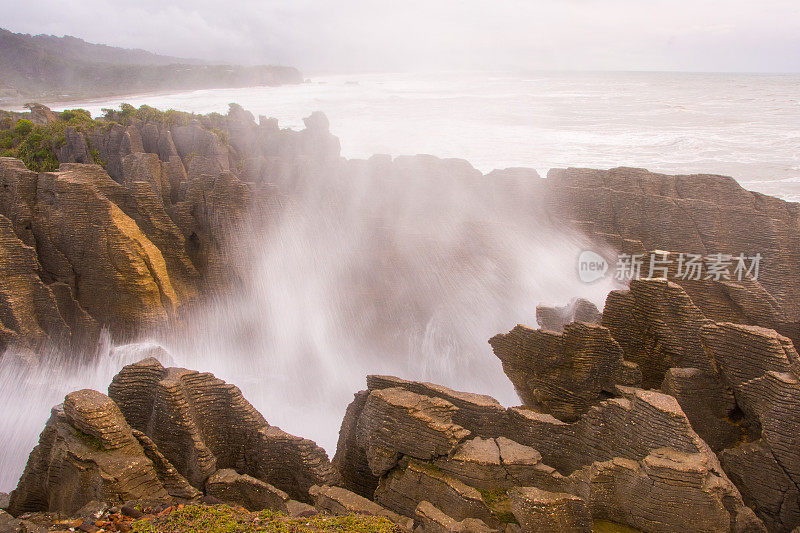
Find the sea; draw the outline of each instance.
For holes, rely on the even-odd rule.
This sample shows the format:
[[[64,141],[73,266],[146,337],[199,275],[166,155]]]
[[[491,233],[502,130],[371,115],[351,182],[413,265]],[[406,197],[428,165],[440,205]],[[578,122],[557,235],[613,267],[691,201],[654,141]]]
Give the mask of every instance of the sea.
[[[800,75],[635,72],[583,73],[496,73],[454,72],[417,74],[407,73],[320,76],[310,78],[307,83],[291,86],[201,90],[172,93],[138,95],[52,105],[54,109],[84,107],[96,115],[123,102],[202,113],[226,112],[231,101],[240,104],[257,116],[276,117],[283,128],[303,128],[302,118],[314,111],[322,111],[329,117],[332,132],[340,138],[343,157],[365,158],[375,154],[428,154],[465,159],[481,171],[511,167],[532,167],[544,175],[549,168],[576,167],[606,168],[632,166],[667,173],[710,173],[733,176],[746,188],[794,201],[800,200]]]

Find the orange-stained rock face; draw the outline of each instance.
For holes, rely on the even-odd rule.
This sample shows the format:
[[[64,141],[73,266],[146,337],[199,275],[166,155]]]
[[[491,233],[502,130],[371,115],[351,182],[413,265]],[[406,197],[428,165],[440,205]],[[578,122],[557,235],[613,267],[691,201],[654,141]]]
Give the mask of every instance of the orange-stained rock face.
[[[133,334],[139,325],[153,325],[165,320],[174,313],[179,301],[171,283],[164,259],[159,249],[146,237],[137,224],[101,191],[104,181],[110,179],[95,167],[72,166],[69,170],[40,174],[33,228],[44,273],[49,279],[66,283],[73,288],[78,303],[114,333],[121,336]]]

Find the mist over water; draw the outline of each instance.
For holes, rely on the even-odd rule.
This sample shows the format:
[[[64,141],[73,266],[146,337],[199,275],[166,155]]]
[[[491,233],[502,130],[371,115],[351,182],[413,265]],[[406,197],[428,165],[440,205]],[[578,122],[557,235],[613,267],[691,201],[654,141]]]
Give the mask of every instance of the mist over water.
[[[87,386],[104,392],[113,376],[123,365],[151,355],[172,358],[164,363],[210,372],[241,388],[246,398],[274,425],[317,442],[333,455],[344,410],[370,374],[390,374],[492,395],[508,406],[519,402],[487,340],[519,323],[535,325],[535,306],[541,303],[565,303],[574,296],[584,296],[601,305],[613,281],[582,284],[576,274],[576,257],[585,246],[580,239],[546,223],[537,204],[540,179],[532,173],[524,176],[483,176],[463,161],[439,162],[427,157],[392,160],[387,157],[351,162],[291,184],[280,213],[271,217],[253,217],[254,222],[233,231],[230,267],[242,282],[193,311],[180,327],[151,333],[146,342],[119,347],[103,346],[92,363],[71,364],[69,357],[47,354],[39,364],[29,369],[8,357],[0,360],[0,404],[8,406],[0,420],[0,431],[8,445],[0,454],[0,490],[12,490],[51,408],[68,392]]]
[[[523,322],[532,326],[537,303],[560,304],[581,295],[601,306],[611,284],[581,284],[575,273],[575,259],[585,246],[579,238],[543,221],[536,202],[538,177],[510,180],[471,173],[462,163],[435,171],[423,160],[402,158],[392,167],[384,160],[348,162],[338,171],[311,176],[306,182],[279,185],[288,193],[281,214],[231,232],[237,252],[229,261],[242,283],[193,312],[180,329],[152,332],[143,342],[115,348],[105,342],[88,361],[75,354],[43,353],[33,366],[7,354],[0,361],[0,432],[5,447],[0,451],[0,492],[13,489],[53,405],[68,392],[85,387],[104,391],[119,368],[151,354],[165,363],[213,373],[238,387],[272,425],[319,442],[332,455],[344,410],[369,373],[393,374],[492,395],[508,406],[519,402],[486,340]],[[794,76],[629,74],[423,77],[390,75],[331,77],[303,86],[191,92],[68,104],[97,112],[122,101],[201,112],[224,111],[233,100],[255,113],[279,118],[283,127],[302,127],[301,118],[319,108],[327,113],[347,157],[424,152],[465,158],[482,171],[513,166],[641,166],[666,172],[713,172],[734,175],[744,186],[791,199],[800,196],[800,109]]]

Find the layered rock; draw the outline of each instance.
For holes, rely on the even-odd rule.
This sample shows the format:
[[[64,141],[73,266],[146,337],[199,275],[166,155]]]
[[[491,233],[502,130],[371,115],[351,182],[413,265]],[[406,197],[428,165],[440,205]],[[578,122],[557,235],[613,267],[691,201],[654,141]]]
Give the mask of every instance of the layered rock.
[[[71,515],[92,500],[121,503],[133,499],[167,497],[168,493],[160,479],[156,467],[146,455],[120,411],[111,399],[96,391],[82,390],[67,395],[63,404],[54,408],[36,447],[33,451],[17,488],[12,492],[9,510],[13,516],[32,511],[49,511]]]
[[[449,522],[423,505],[421,519],[451,526],[468,518],[480,519],[489,527],[504,527],[516,505],[521,522],[536,513],[513,501],[517,487],[533,487],[538,490],[572,495],[548,499],[542,511],[541,525],[560,516],[580,516],[575,527],[585,528],[587,515],[651,531],[674,531],[690,520],[702,531],[760,531],[763,527],[719,465],[713,452],[694,430],[674,398],[659,392],[616,386],[617,398],[600,401],[572,424],[525,408],[504,409],[483,397],[464,394],[441,387],[384,376],[368,378],[370,389],[357,394],[343,425],[334,465],[341,471],[344,482],[355,490],[374,489],[375,502],[405,516],[416,516],[424,501],[453,521]],[[443,434],[451,436],[455,420],[464,436],[454,445],[441,446]],[[395,421],[418,418],[420,406],[435,406],[440,409],[425,408],[425,424],[399,424]],[[414,399],[378,409],[365,407],[371,404],[386,405],[386,397]],[[680,515],[663,511],[679,500],[684,510]],[[402,439],[388,440],[389,428],[403,429]],[[381,454],[369,456],[368,446],[380,441]],[[580,500],[588,512],[576,512],[569,506]],[[496,432],[493,437],[479,437],[489,426]],[[369,469],[377,456],[382,461],[378,470]],[[414,439],[414,445],[409,447],[407,439]]]
[[[447,515],[429,502],[424,501],[419,504],[415,510],[415,521],[422,529],[426,533],[498,533],[499,530],[491,528],[482,521],[474,518],[469,518],[458,521]]]
[[[549,492],[533,487],[520,487],[512,491],[510,497],[512,511],[521,524],[525,531],[542,531],[583,532],[587,533],[592,531],[592,522],[590,513],[584,501],[580,498],[571,494]]]
[[[123,368],[111,384],[108,396],[88,389],[70,393],[62,404],[55,408],[30,458],[17,488],[11,495],[9,510],[15,517],[26,512],[52,512],[73,515],[86,504],[95,501],[114,506],[132,500],[179,502],[206,500],[225,501],[254,511],[263,509],[304,512],[303,505],[289,497],[311,501],[310,488],[317,485],[332,485],[338,481],[323,450],[310,441],[290,435],[268,424],[242,396],[237,388],[207,374],[174,368],[165,368],[153,358]]]
[[[61,281],[73,288],[78,303],[93,316],[103,317],[103,322],[120,335],[131,334],[140,325],[153,325],[165,320],[174,313],[179,301],[171,282],[163,256],[160,251],[144,234],[134,220],[98,189],[102,184],[95,180],[105,173],[84,173],[72,168],[59,173],[45,173],[40,176],[37,188],[37,214],[33,227],[40,259],[46,275],[56,281]]]
[[[286,493],[265,482],[247,475],[238,474],[234,469],[219,469],[206,482],[205,488],[206,494],[225,502],[240,505],[251,511],[267,509],[287,513],[288,509],[287,504],[289,497]]]
[[[310,493],[314,501],[314,505],[317,510],[335,515],[346,515],[351,513],[384,517],[399,525],[403,526],[408,532],[413,529],[412,521],[368,499],[340,487],[330,486],[315,486],[311,488]]]
[[[541,305],[536,306],[536,320],[541,329],[558,333],[563,332],[565,325],[574,322],[583,322],[591,324],[601,324],[602,314],[592,302],[582,298],[576,298],[564,306],[556,307]]]
[[[775,300],[790,322],[800,319],[800,286],[792,274],[800,267],[800,238],[792,228],[796,228],[800,212],[795,204],[743,189],[733,178],[713,175],[684,175],[674,176],[652,173],[642,169],[622,168],[599,170],[569,168],[550,170],[545,185],[546,203],[551,213],[563,220],[578,221],[583,229],[599,240],[610,234],[624,240],[641,242],[644,250],[662,250],[699,254],[762,255],[762,270],[757,280]],[[709,312],[709,318],[720,319]]]
[[[296,499],[309,500],[308,491],[312,485],[330,484],[336,479],[325,452],[311,441],[290,435],[270,425],[244,398],[238,388],[208,374],[177,368],[164,368],[156,359],[147,359],[125,367],[114,379],[109,388],[109,395],[117,403],[131,425],[151,438],[159,450],[194,487],[201,488],[215,471],[228,468],[271,484]]]
[[[50,338],[68,342],[71,330],[59,308],[59,302],[51,288],[44,284],[38,274],[40,267],[33,248],[23,243],[16,235],[10,220],[0,214],[0,296],[0,352],[14,346],[38,346]]]
[[[356,441],[358,446],[365,451],[370,470],[374,476],[379,477],[394,467],[401,454],[428,460],[450,453],[458,443],[470,435],[469,431],[453,423],[451,414],[456,408],[453,404],[440,398],[433,398],[421,395],[399,388],[390,388],[375,391],[369,395],[364,405],[356,430]]]
[[[638,385],[642,379],[637,365],[624,360],[622,350],[607,328],[593,324],[574,322],[563,327],[563,333],[541,330],[535,330],[519,325],[506,335],[497,335],[489,341],[495,353],[502,361],[504,370],[514,385],[524,405],[549,413],[564,421],[574,421],[602,398],[613,394],[616,385]]]
[[[33,281],[26,286],[19,286],[10,306],[24,307],[33,311],[7,310],[8,319],[0,331],[0,346],[22,343],[29,349],[45,339],[58,346],[73,337],[93,342],[102,326],[108,328],[115,339],[126,340],[141,331],[174,319],[181,309],[238,281],[232,258],[244,258],[242,239],[235,236],[247,224],[260,228],[282,207],[274,181],[305,182],[302,177],[338,162],[338,140],[330,134],[324,114],[310,116],[307,131],[281,130],[266,118],[261,125],[236,105],[227,116],[204,116],[186,123],[182,114],[176,124],[159,115],[163,122],[133,119],[128,123],[86,127],[67,126],[56,156],[63,165],[56,173],[29,172],[19,160],[0,159],[0,216],[9,219],[16,237],[34,250],[17,269]],[[42,293],[42,283],[55,293],[57,309],[54,313],[49,295]],[[253,159],[266,162],[256,171],[246,170]],[[37,105],[37,116],[49,110]]]
[[[499,521],[494,515],[478,490],[424,463],[413,459],[407,461],[381,479],[374,496],[376,502],[406,516],[413,517],[418,504],[427,501],[458,522],[468,518],[478,518],[490,525],[499,525]]]
[[[714,369],[704,351],[699,336],[700,328],[711,322],[693,303],[682,287],[673,282],[661,279],[631,280],[629,291],[611,291],[607,299],[603,315],[603,324],[620,346],[626,359],[638,364],[642,372],[643,386],[656,388],[663,382],[667,369],[675,367],[694,368],[713,373]]]
[[[800,359],[791,341],[772,330],[729,323],[721,323],[704,327],[702,333],[703,343],[714,358],[723,380],[732,390],[737,404],[743,413],[750,433],[749,441],[723,451],[719,457],[726,471],[737,483],[745,499],[759,514],[773,531],[788,531],[800,525],[800,495],[797,488],[800,481],[800,443],[797,436],[800,428],[797,406],[800,401],[800,384],[798,380]]]

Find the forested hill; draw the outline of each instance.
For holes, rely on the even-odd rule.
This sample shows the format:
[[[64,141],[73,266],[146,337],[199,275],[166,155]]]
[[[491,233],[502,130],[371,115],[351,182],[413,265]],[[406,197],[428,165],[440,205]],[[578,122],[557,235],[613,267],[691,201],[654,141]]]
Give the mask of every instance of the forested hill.
[[[157,55],[143,50],[121,48],[89,43],[75,37],[19,34],[0,28],[0,104],[18,104],[33,100],[42,101],[54,101],[158,91],[226,87],[236,87],[298,83],[302,81],[301,73],[296,68],[279,66],[248,66],[211,64],[200,60]]]

